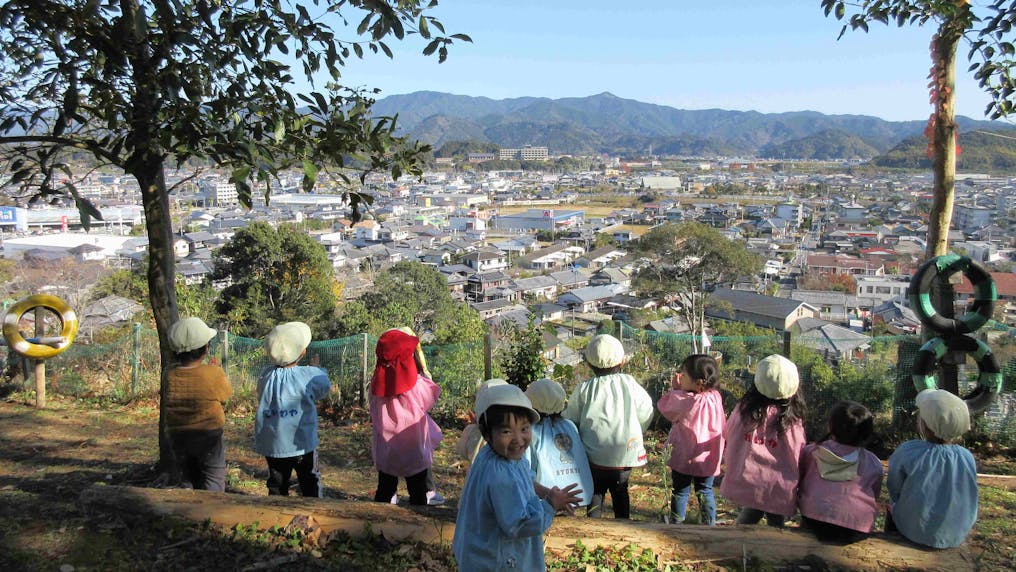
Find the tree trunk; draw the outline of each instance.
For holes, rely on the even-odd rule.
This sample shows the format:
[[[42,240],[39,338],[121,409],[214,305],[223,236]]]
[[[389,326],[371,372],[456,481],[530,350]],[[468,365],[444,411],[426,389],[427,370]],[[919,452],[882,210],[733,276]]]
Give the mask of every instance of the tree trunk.
[[[164,409],[166,390],[166,369],[172,356],[168,342],[168,327],[179,318],[175,290],[175,264],[172,223],[164,174],[165,156],[158,139],[159,115],[161,102],[159,88],[161,81],[158,75],[159,56],[154,53],[146,28],[131,25],[124,28],[131,36],[126,55],[132,66],[132,77],[135,87],[130,116],[131,134],[126,143],[131,152],[126,162],[126,170],[137,179],[140,188],[149,243],[147,275],[150,299],[160,343],[160,404],[159,467],[163,473],[175,467],[165,428]],[[134,22],[144,14],[137,0],[120,0],[121,10],[127,22]]]
[[[168,329],[178,318],[178,310],[175,292],[175,256],[173,246],[173,233],[168,196],[161,164],[150,179],[139,173],[138,180],[142,190],[142,202],[145,214],[147,232],[149,239],[149,253],[147,275],[150,299],[159,339],[160,353],[160,398],[159,467],[162,472],[170,470],[175,466],[165,424],[164,410],[167,387],[166,372],[173,356],[168,340]]]
[[[816,557],[820,558],[832,569],[880,569],[973,570],[972,561],[964,549],[929,550],[904,542],[902,537],[877,534],[860,542],[847,546],[823,545],[811,534],[795,529],[779,530],[763,526],[675,526],[666,524],[577,517],[558,517],[543,538],[549,552],[569,553],[578,539],[590,549],[597,547],[620,548],[633,544],[642,549],[652,549],[661,564],[674,563],[734,561],[740,566],[749,557],[768,563],[787,561],[798,562]],[[450,542],[454,533],[455,510],[449,507],[420,507],[414,510],[383,503],[345,500],[252,496],[177,489],[152,489],[115,486],[93,486],[83,491],[80,498],[87,514],[105,512],[146,523],[157,517],[174,517],[194,523],[208,522],[228,528],[238,524],[255,525],[262,529],[299,523],[304,527],[317,526],[314,534],[325,542],[332,531],[342,531],[354,536],[362,535],[367,526],[390,541]]]
[[[929,259],[949,253],[948,240],[954,204],[954,190],[956,167],[957,127],[955,121],[955,71],[957,46],[964,30],[962,23],[966,21],[965,13],[969,11],[969,4],[958,0],[960,14],[945,20],[940,26],[932,46],[934,99],[934,109],[932,117],[931,143],[934,184],[933,191],[933,203],[930,215],[928,237],[925,256]],[[958,395],[958,364],[966,360],[965,355],[953,353],[945,356],[939,363],[939,387]],[[955,293],[952,285],[943,280],[932,286],[932,304],[944,317],[955,317]],[[937,335],[925,327],[922,338],[927,340]]]

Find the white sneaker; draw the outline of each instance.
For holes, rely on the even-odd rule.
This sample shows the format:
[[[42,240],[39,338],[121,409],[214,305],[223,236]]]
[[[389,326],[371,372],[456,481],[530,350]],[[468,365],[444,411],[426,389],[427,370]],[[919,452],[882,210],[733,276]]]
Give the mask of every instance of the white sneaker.
[[[396,505],[398,504],[398,497],[397,493],[395,494],[393,494],[393,495],[390,502],[391,504]]]
[[[437,506],[445,504],[445,498],[441,494],[436,491],[427,491],[427,504],[431,506]]]

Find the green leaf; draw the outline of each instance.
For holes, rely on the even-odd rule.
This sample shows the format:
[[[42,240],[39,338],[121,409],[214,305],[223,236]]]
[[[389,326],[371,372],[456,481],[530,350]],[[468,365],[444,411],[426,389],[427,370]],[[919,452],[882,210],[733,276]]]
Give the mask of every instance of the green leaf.
[[[427,18],[421,15],[418,21],[418,29],[419,33],[423,38],[428,39],[431,37],[427,21]]]
[[[835,12],[835,16],[837,20],[841,20],[845,15],[845,5],[841,2],[836,5]]]
[[[302,163],[304,174],[302,182],[303,190],[308,193],[312,192],[315,184],[318,171],[318,167],[312,162],[305,159]]]
[[[281,143],[285,135],[286,131],[286,127],[284,122],[282,118],[278,118],[274,131],[274,138],[276,143]]]

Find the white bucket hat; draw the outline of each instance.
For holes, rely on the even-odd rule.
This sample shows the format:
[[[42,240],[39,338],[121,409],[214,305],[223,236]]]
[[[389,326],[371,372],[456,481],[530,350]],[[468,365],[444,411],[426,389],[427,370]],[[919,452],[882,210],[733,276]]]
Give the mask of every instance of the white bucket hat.
[[[788,399],[798,392],[799,385],[799,376],[797,367],[793,362],[781,355],[775,354],[760,360],[757,364],[755,378],[755,387],[762,394],[771,399]]]
[[[534,409],[545,414],[556,414],[562,412],[565,406],[566,394],[563,387],[559,383],[547,378],[542,378],[533,383],[526,389],[525,394],[530,400]]]
[[[478,384],[476,390],[474,406],[474,411],[477,416],[478,417],[482,411],[486,410],[487,404],[487,398],[485,396],[489,388],[501,385],[506,385],[509,383],[505,380],[500,378],[492,378]]]
[[[949,441],[958,438],[970,429],[970,420],[968,407],[962,399],[946,390],[936,389],[924,389],[917,395],[916,402],[921,420],[937,437],[945,441]]]
[[[217,335],[217,331],[207,326],[204,321],[196,317],[187,317],[179,320],[171,326],[168,335],[169,341],[173,352],[178,353],[188,352],[205,346]]]
[[[482,409],[478,408],[476,412],[478,417],[482,417],[491,406],[496,405],[520,407],[527,410],[531,422],[536,423],[540,418],[540,414],[533,408],[529,399],[526,395],[519,387],[505,383],[505,384],[489,386],[482,394]]]
[[[265,336],[264,345],[265,349],[272,362],[279,366],[287,365],[296,361],[309,344],[312,337],[310,328],[307,324],[300,322],[287,322],[276,326]]]
[[[601,334],[593,337],[587,346],[584,353],[585,358],[590,365],[599,369],[607,369],[615,367],[622,364],[624,360],[625,354],[623,346],[618,339],[608,334]]]

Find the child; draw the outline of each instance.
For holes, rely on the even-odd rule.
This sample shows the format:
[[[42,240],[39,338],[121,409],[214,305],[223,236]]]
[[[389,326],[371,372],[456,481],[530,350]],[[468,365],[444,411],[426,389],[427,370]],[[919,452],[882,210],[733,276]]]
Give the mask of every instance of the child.
[[[376,346],[377,363],[371,384],[369,404],[373,428],[372,455],[378,474],[378,482],[374,497],[376,502],[391,502],[397,491],[399,477],[405,477],[411,505],[427,505],[431,481],[430,470],[433,460],[433,454],[443,436],[441,430],[428,414],[440,394],[440,388],[427,376],[419,341],[409,328],[388,330],[381,335]]]
[[[723,433],[725,418],[722,396],[718,390],[719,378],[718,363],[706,354],[693,354],[686,358],[672,380],[672,389],[661,397],[657,405],[660,413],[672,423],[668,439],[672,452],[668,465],[672,470],[673,489],[670,518],[676,523],[684,523],[689,496],[693,483],[699,503],[700,522],[712,526],[716,523],[716,509],[713,487],[714,477],[719,475],[724,446]]]
[[[481,449],[469,472],[462,492],[452,546],[460,570],[474,572],[514,569],[529,571],[546,570],[542,535],[550,526],[556,511],[569,509],[578,499],[573,493],[574,485],[561,489],[554,487],[546,490],[541,497],[535,492],[529,465],[524,456],[531,439],[532,424],[540,418],[523,392],[516,386],[506,384],[487,388],[481,408],[477,410],[479,428],[487,446]]]
[[[872,453],[863,448],[873,433],[873,418],[871,412],[861,404],[852,401],[842,400],[833,405],[829,415],[829,438],[821,442],[806,445],[801,456],[801,472],[798,504],[804,524],[813,531],[819,540],[846,543],[862,540],[871,531],[878,512],[878,498],[881,490],[883,470],[880,460]]]
[[[798,394],[799,380],[796,365],[781,355],[771,355],[758,362],[754,383],[740,400],[727,420],[724,430],[726,445],[724,459],[726,468],[720,491],[723,496],[742,507],[736,524],[756,524],[765,516],[769,526],[782,527],[786,518],[794,514],[796,507],[800,456],[806,439],[802,420],[805,414],[805,404]]]
[[[455,449],[463,460],[470,464],[474,461],[480,450],[485,444],[479,430],[476,411],[478,411],[482,402],[482,395],[489,387],[508,384],[505,380],[497,378],[493,378],[478,384],[475,396],[474,409],[469,415],[471,422],[463,430]]]
[[[311,366],[298,366],[299,360],[304,357],[311,338],[311,328],[302,322],[290,322],[276,325],[265,338],[264,347],[274,365],[269,365],[260,372],[257,385],[258,405],[255,421],[255,451],[265,456],[269,471],[267,486],[269,495],[288,495],[291,475],[295,469],[302,497],[322,497],[317,451],[318,438],[316,401],[325,397],[330,392],[330,381],[326,371],[319,367],[319,359],[316,355],[311,358]]]
[[[562,416],[576,424],[589,460],[593,481],[593,494],[587,510],[587,516],[601,517],[605,493],[610,492],[615,518],[626,519],[630,516],[628,481],[632,467],[645,465],[647,457],[643,441],[643,433],[652,418],[653,406],[651,398],[632,376],[619,372],[625,357],[622,343],[611,335],[596,335],[588,345],[583,355],[594,373],[594,377],[581,383],[573,392]]]
[[[970,452],[961,445],[949,443],[958,439],[970,428],[969,412],[964,400],[946,391],[926,389],[917,394],[916,403],[919,410],[918,432],[924,440],[913,440],[905,442],[889,457],[887,487],[891,503],[890,512],[886,520],[886,532],[897,530],[911,541],[936,548],[957,547],[963,542],[976,520],[978,507],[978,492],[975,460]]]
[[[531,446],[527,450],[527,459],[530,463],[535,483],[548,487],[558,486],[562,488],[575,482],[583,491],[577,506],[587,506],[591,499],[593,484],[588,460],[576,427],[572,421],[560,417],[565,405],[566,395],[562,385],[544,377],[530,385],[525,392],[541,418],[533,427]]]
[[[234,393],[222,367],[201,363],[208,353],[208,344],[217,332],[195,316],[179,319],[171,326],[168,335],[171,348],[175,355],[175,362],[168,371],[165,412],[169,438],[184,487],[220,492],[225,491],[225,476],[226,468],[223,435],[225,420],[223,404]]]

